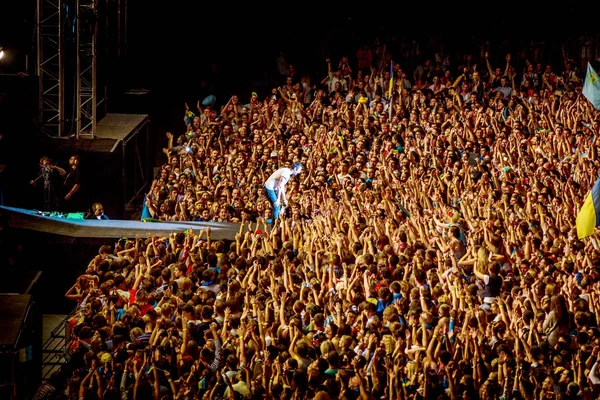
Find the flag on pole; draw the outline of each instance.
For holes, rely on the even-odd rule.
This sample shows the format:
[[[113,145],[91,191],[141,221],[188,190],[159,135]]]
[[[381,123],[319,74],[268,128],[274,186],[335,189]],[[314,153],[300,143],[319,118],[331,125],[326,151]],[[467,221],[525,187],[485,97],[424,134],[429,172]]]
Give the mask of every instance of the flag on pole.
[[[579,239],[589,236],[593,233],[595,227],[600,225],[600,178],[599,176],[594,185],[588,194],[576,218],[576,226],[578,237]]]
[[[389,101],[389,117],[391,121],[392,115],[393,102],[392,97],[394,80],[393,69],[393,61],[390,60],[390,74],[389,91],[388,95]]]
[[[393,76],[393,61],[390,61],[390,77],[389,90],[388,97],[391,99],[393,88],[394,77]]]
[[[589,62],[588,63],[587,71],[583,88],[582,93],[595,108],[600,110],[600,80],[596,72],[593,68]]]

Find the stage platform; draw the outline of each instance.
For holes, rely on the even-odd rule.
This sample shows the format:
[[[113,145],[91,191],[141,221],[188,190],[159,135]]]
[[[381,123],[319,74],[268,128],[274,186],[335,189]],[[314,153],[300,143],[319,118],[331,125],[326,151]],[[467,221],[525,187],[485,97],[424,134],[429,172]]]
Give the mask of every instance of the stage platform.
[[[0,214],[6,214],[8,218],[8,225],[12,228],[30,230],[52,234],[81,238],[119,238],[123,237],[134,238],[139,235],[144,238],[148,232],[158,236],[167,236],[171,233],[183,232],[191,228],[196,231],[206,227],[211,227],[211,239],[216,240],[235,240],[235,235],[240,229],[240,223],[198,222],[145,222],[133,220],[82,220],[39,215],[38,211],[4,206],[0,206]]]
[[[73,154],[80,155],[81,181],[81,195],[88,209],[95,201],[103,204],[108,215],[115,218],[128,219],[131,214],[130,208],[141,204],[144,193],[148,191],[148,185],[152,180],[152,166],[154,162],[150,155],[149,149],[154,147],[151,131],[151,122],[148,114],[129,114],[109,113],[97,122],[96,136],[84,135],[77,138],[73,135],[59,138],[41,136],[37,156],[25,165],[17,158],[12,169],[16,181],[27,182],[39,172],[31,168],[26,177],[16,175],[32,166],[36,166],[41,155],[47,156],[62,168],[69,168],[68,161]],[[8,187],[4,189],[7,199],[10,194],[13,198],[0,205],[22,206],[26,208],[42,207],[39,203],[34,203],[26,199],[15,198],[20,193],[31,192],[30,188]],[[110,181],[110,191],[106,186]]]
[[[146,123],[148,116],[147,114],[124,114],[108,113],[105,117],[100,120],[97,125],[97,130],[96,137],[102,139],[110,139],[118,141],[127,141],[128,137]]]
[[[118,150],[118,146],[130,140],[136,133],[145,129],[146,125],[150,123],[148,114],[129,114],[108,113],[101,119],[97,123],[96,133],[94,137],[81,135],[78,139],[73,135],[59,138],[43,137],[43,144],[51,153],[58,152],[66,154],[79,153],[114,153]]]

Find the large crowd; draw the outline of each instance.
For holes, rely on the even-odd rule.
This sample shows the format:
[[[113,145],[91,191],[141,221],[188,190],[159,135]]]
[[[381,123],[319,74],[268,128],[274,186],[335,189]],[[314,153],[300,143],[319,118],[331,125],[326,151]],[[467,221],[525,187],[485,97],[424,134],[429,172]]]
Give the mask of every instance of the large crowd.
[[[169,235],[122,239],[113,246],[102,246],[67,295],[78,307],[70,322],[73,338],[67,350],[69,361],[38,393],[86,399],[450,399],[592,399],[600,397],[600,295],[600,245],[597,234],[579,240],[575,226],[576,215],[599,173],[600,114],[581,93],[586,70],[565,52],[561,66],[546,64],[534,54],[514,60],[510,54],[487,54],[457,60],[438,51],[409,70],[379,47],[364,46],[349,57],[327,61],[328,74],[323,77],[298,76],[291,65],[281,65],[287,78],[263,98],[252,92],[246,105],[238,93],[221,107],[209,103],[186,108],[181,132],[167,133],[166,158],[144,202],[150,219],[238,222],[241,230],[231,241],[212,240],[210,228]],[[263,185],[274,171],[300,162],[304,168],[287,183],[287,202],[276,219]]]

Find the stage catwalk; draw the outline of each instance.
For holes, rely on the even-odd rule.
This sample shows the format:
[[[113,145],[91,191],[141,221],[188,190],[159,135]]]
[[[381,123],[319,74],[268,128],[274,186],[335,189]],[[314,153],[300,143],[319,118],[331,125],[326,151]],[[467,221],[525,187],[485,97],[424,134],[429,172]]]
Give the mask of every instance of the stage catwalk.
[[[123,237],[134,238],[137,234],[144,238],[148,232],[158,236],[166,236],[173,232],[182,232],[190,228],[197,232],[204,227],[210,227],[212,240],[233,240],[240,227],[240,223],[198,222],[144,222],[132,220],[82,220],[57,217],[50,217],[39,215],[37,211],[12,207],[0,206],[0,214],[7,214],[10,227],[73,237],[98,238],[119,238]]]

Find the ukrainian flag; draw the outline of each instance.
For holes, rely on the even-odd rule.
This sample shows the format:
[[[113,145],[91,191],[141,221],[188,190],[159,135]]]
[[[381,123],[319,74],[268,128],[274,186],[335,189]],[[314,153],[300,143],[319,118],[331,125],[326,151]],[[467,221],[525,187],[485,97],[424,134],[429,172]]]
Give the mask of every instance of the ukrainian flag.
[[[393,88],[394,79],[393,72],[393,61],[390,61],[390,80],[389,84],[388,97],[390,99],[392,98]]]
[[[588,63],[587,71],[582,93],[595,108],[600,110],[600,80],[598,75],[589,62]]]
[[[593,233],[595,227],[600,225],[600,176],[596,181],[592,189],[588,194],[577,216],[576,221],[577,234],[580,239],[589,236]]]

